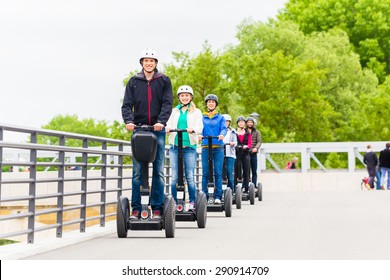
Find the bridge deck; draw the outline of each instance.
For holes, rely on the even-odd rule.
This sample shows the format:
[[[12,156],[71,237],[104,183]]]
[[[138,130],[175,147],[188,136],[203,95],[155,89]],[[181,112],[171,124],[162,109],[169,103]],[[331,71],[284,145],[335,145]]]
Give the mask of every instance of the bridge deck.
[[[10,258],[19,258],[41,260],[68,260],[79,259],[92,260],[111,259],[115,260],[144,259],[157,259],[170,260],[175,259],[216,260],[227,259],[231,260],[262,259],[315,259],[319,260],[338,259],[390,259],[390,243],[384,240],[390,230],[390,191],[369,191],[353,192],[269,192],[265,193],[263,202],[257,202],[253,207],[245,201],[241,210],[234,209],[232,218],[227,218],[221,213],[209,213],[206,229],[198,229],[195,222],[176,222],[176,237],[168,240],[163,232],[130,231],[127,239],[118,239],[116,235],[115,222],[104,228],[96,228],[85,233],[65,234],[63,238],[50,242],[46,241],[46,247],[39,242],[35,244],[18,244],[21,253],[17,255],[18,250],[13,250],[14,255],[10,254]],[[0,248],[0,257],[7,259],[5,248]]]

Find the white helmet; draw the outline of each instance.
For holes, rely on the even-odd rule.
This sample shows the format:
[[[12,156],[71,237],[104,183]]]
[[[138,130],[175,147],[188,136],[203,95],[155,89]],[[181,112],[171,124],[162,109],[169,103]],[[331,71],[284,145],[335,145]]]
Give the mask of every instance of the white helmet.
[[[225,119],[225,121],[230,121],[231,123],[232,119],[231,116],[228,114],[223,114],[223,116]]]
[[[180,93],[188,93],[192,95],[193,97],[194,95],[193,90],[190,86],[186,85],[181,85],[183,86],[180,86],[177,92],[177,96],[179,96]]]
[[[142,59],[147,58],[152,58],[156,60],[158,63],[158,57],[157,53],[154,49],[148,48],[146,49],[145,49],[141,52],[140,59],[140,64],[142,61]]]

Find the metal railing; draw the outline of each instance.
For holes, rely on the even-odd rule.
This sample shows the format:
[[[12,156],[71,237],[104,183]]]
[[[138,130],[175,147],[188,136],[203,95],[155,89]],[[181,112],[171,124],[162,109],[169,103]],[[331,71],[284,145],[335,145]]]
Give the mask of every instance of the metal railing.
[[[131,192],[131,170],[132,172],[130,142],[106,138],[41,129],[36,129],[0,124],[0,190],[0,222],[27,219],[27,226],[18,231],[0,232],[0,239],[4,238],[27,235],[27,243],[33,243],[35,234],[39,232],[54,229],[57,237],[61,237],[66,226],[75,225],[79,227],[80,232],[84,232],[89,221],[98,221],[100,226],[104,227],[107,219],[116,215],[115,211],[107,212],[108,206],[115,207],[118,199],[123,193],[127,194]],[[379,151],[385,146],[385,142],[344,142],[342,143],[267,143],[262,145],[258,155],[259,160],[258,171],[267,172],[266,162],[270,163],[273,169],[268,171],[284,172],[283,168],[279,167],[272,157],[282,153],[300,155],[300,168],[294,172],[307,172],[311,170],[310,161],[313,160],[320,168],[321,172],[328,171],[315,155],[321,153],[348,153],[348,172],[354,172],[357,159],[363,161],[360,153],[365,151],[367,144],[372,144],[375,151]],[[14,141],[4,141],[4,134],[15,133],[27,134],[30,139],[30,143],[18,143]],[[28,171],[18,175],[29,175],[27,176],[9,176],[11,172],[3,172],[3,167],[21,167],[28,166]],[[166,155],[165,168],[165,182],[166,192],[169,193],[171,175],[169,157]],[[48,136],[58,138],[58,145],[50,145],[38,144],[38,136]],[[40,216],[55,214],[55,222],[39,226],[37,221]],[[5,153],[10,155],[10,151],[25,151],[22,160],[4,158]],[[198,187],[201,185],[201,165],[198,157],[195,173],[195,181]],[[5,209],[13,205],[23,205],[27,205],[25,211],[21,210],[17,213],[6,213]],[[81,141],[82,147],[70,147],[65,144],[70,139],[75,139]],[[80,211],[76,218],[64,220],[64,215],[71,211]],[[87,210],[93,208],[98,208],[98,215],[87,215]],[[28,192],[19,195],[15,190],[28,186]],[[54,185],[57,189],[44,191],[46,184]],[[77,167],[81,170],[75,172],[68,172],[67,167]],[[44,204],[49,199],[56,201],[42,208],[37,206]],[[68,186],[72,183],[79,183],[76,188]],[[49,173],[53,176],[47,177],[41,175]],[[51,160],[44,162],[42,158]],[[43,172],[52,169],[56,171]]]
[[[130,142],[87,135],[40,129],[33,129],[0,124],[0,170],[6,167],[28,166],[28,178],[4,178],[3,172],[0,172],[0,211],[4,212],[8,205],[26,205],[26,211],[20,210],[16,213],[7,214],[3,212],[0,216],[0,222],[11,220],[27,219],[27,227],[19,231],[1,232],[0,239],[23,235],[27,235],[27,243],[34,243],[34,237],[37,232],[55,229],[57,237],[61,237],[65,226],[78,224],[80,232],[85,232],[87,221],[98,220],[100,225],[104,228],[107,218],[117,215],[115,211],[110,213],[106,212],[107,207],[111,205],[115,206],[122,193],[126,191],[131,191],[131,172],[132,168]],[[17,161],[4,160],[3,155],[5,150],[26,150],[29,154],[29,160]],[[19,143],[3,141],[4,135],[8,131],[28,134],[30,138],[30,143]],[[37,227],[38,216],[56,214],[55,222]],[[58,138],[58,145],[50,145],[38,144],[38,136],[48,136]],[[54,177],[46,178],[38,175],[45,172],[38,172],[39,167],[56,169]],[[28,185],[28,193],[21,195],[13,195],[13,190],[6,193],[6,189],[14,188]],[[169,157],[166,157],[165,168],[165,184],[167,191],[169,190],[170,178]],[[67,211],[80,211],[78,218],[65,221],[64,215]],[[66,146],[66,140],[75,139],[82,141],[82,147],[74,147]],[[79,155],[80,162],[70,162],[66,160],[68,154]],[[40,200],[56,200],[42,209],[37,206]],[[87,209],[99,207],[98,215],[92,216],[87,216]],[[56,185],[56,190],[46,192],[42,191],[48,183]],[[54,160],[47,162],[39,161],[47,157],[48,152],[56,155]],[[68,188],[66,184],[79,181],[80,187],[75,189]],[[200,183],[199,174],[200,168],[198,159],[196,171],[196,184]],[[68,172],[67,167],[79,167],[80,172]],[[73,203],[65,203],[66,198],[71,198]],[[98,188],[89,187],[97,181]],[[99,156],[99,162],[90,160]],[[99,198],[91,199],[91,196],[101,195]],[[125,157],[129,163],[125,164]],[[90,172],[95,169],[92,176]],[[129,179],[129,183],[123,183]],[[108,183],[113,181],[113,185]],[[89,145],[93,142],[94,146]]]

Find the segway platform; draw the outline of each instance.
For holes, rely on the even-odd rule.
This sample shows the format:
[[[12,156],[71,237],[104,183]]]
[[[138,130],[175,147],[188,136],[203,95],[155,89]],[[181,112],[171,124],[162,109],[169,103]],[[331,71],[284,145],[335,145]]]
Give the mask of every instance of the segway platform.
[[[163,225],[161,220],[147,220],[147,222],[146,222],[142,220],[132,220],[128,221],[128,229],[131,230],[161,230],[163,229]]]

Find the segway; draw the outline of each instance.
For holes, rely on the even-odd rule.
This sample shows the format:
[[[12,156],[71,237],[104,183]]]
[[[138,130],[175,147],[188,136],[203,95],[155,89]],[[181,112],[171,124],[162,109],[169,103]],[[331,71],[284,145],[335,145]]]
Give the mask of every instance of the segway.
[[[226,143],[224,149],[224,160],[223,169],[222,186],[223,193],[228,187],[228,183],[227,168],[227,164],[226,147],[230,147],[230,144]],[[241,193],[241,188],[237,187],[234,183],[234,190],[232,193],[232,202],[233,206],[234,204],[236,205],[236,209],[241,209],[241,200],[242,202]]]
[[[186,196],[184,178],[183,138],[183,132],[187,132],[187,129],[173,129],[169,132],[178,132],[178,182],[176,186],[177,194],[176,219],[176,221],[197,221],[198,228],[205,228],[207,219],[207,199],[205,193],[201,191],[197,190],[196,195],[195,208],[187,211],[185,210]]]
[[[165,229],[165,234],[167,238],[173,238],[175,234],[175,205],[173,197],[170,195],[165,195],[163,208],[162,219],[156,220],[152,220],[149,205],[150,194],[149,179],[149,163],[155,160],[157,149],[157,136],[152,131],[154,126],[144,125],[134,126],[138,131],[132,135],[131,142],[133,156],[136,160],[141,162],[142,177],[141,196],[141,207],[142,207],[140,219],[130,219],[130,213],[129,200],[126,196],[121,196],[118,201],[117,210],[117,236],[120,238],[126,238],[128,230],[161,230]]]
[[[218,139],[218,136],[202,136],[208,140],[208,167],[209,171],[208,176],[208,181],[207,188],[209,197],[207,207],[207,212],[221,212],[225,211],[225,217],[232,217],[232,191],[230,188],[226,188],[223,192],[223,195],[221,200],[221,204],[215,204],[215,199],[214,195],[215,191],[214,175],[212,148],[212,139]]]
[[[238,145],[236,148],[237,153],[235,154],[237,155],[234,174],[235,178],[236,188],[243,190],[243,170],[242,159],[244,155],[244,150],[242,145]],[[253,183],[249,181],[249,171],[247,175],[248,179],[247,178],[248,186],[248,192],[242,191],[241,197],[242,201],[247,201],[249,200],[252,206],[255,202],[255,187]]]

